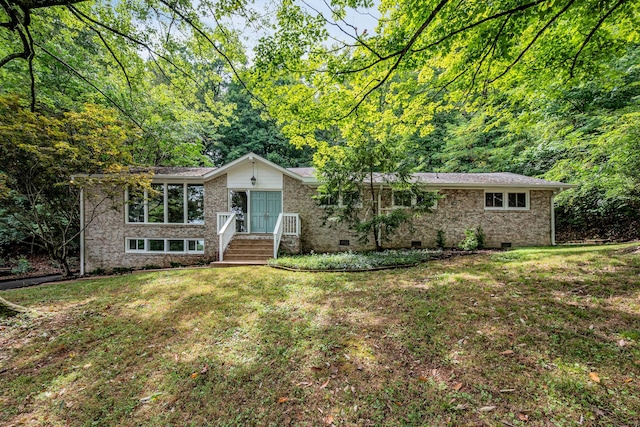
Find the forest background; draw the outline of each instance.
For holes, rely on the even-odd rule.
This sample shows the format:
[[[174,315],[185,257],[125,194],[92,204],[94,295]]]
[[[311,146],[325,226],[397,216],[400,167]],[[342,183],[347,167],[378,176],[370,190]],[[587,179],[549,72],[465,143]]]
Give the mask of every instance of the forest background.
[[[544,1],[502,0],[495,2],[454,1],[370,0],[295,1],[289,0],[204,0],[197,2],[169,0],[89,1],[67,0],[0,0],[0,259],[37,248],[64,265],[77,247],[79,186],[72,178],[75,174],[107,171],[126,183],[130,166],[207,166],[224,164],[252,151],[282,166],[316,166],[321,177],[356,177],[358,171],[514,172],[578,185],[555,198],[558,240],[589,238],[640,239],[640,17],[638,1]]]

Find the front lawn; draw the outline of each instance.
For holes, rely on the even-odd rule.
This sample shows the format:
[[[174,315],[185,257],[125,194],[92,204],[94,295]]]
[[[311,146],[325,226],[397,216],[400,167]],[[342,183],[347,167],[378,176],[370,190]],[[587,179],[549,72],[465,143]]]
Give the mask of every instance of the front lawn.
[[[408,269],[366,273],[297,273],[263,267],[164,271],[73,282],[2,292],[3,298],[41,311],[43,317],[0,320],[0,425],[158,425],[310,425],[470,425],[513,426],[636,425],[640,411],[640,251],[629,245],[527,249],[433,261]]]

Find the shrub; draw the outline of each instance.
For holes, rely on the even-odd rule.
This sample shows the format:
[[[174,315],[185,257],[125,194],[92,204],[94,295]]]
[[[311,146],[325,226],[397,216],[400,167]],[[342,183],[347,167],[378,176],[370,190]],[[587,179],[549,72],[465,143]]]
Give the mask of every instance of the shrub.
[[[93,270],[94,271],[89,272],[89,275],[96,276],[106,275],[106,270],[103,268],[99,267]]]
[[[126,274],[131,273],[132,269],[131,267],[116,267],[112,269],[112,270],[114,274]]]
[[[482,227],[478,226],[475,233],[476,238],[477,242],[477,248],[482,250],[485,246],[485,240],[486,236]]]
[[[170,262],[170,266],[173,268],[177,268],[185,266],[182,263],[178,262]]]
[[[152,270],[161,269],[162,267],[158,265],[150,264],[148,264],[142,267],[143,270]]]
[[[21,256],[17,261],[17,265],[11,270],[12,274],[24,274],[32,270],[32,267],[30,263],[26,258],[27,257]]]
[[[437,232],[436,241],[436,247],[442,249],[446,248],[446,241],[445,232],[441,229],[440,228]]]
[[[473,229],[465,229],[465,239],[460,242],[458,246],[461,250],[470,251],[478,249],[478,241],[476,233]]]

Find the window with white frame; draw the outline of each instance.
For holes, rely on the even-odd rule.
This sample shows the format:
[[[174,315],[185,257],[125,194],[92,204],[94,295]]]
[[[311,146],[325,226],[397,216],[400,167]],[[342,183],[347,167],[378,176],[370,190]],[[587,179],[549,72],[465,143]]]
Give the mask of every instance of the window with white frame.
[[[529,192],[524,190],[520,190],[518,191],[485,191],[485,209],[490,210],[529,210]]]
[[[204,239],[186,239],[164,238],[126,238],[126,253],[168,254],[204,254]]]
[[[432,204],[429,208],[433,209],[437,208],[437,191],[433,191],[421,192],[417,195],[410,191],[406,190],[393,190],[392,197],[392,205],[394,208],[403,207],[411,207],[423,205],[428,200],[432,200]]]
[[[359,191],[345,191],[338,194],[325,193],[321,193],[317,198],[318,204],[325,207],[335,206],[344,207],[349,205],[350,203],[352,207],[361,207],[362,203],[361,196]]]
[[[141,192],[126,192],[126,223],[150,223],[173,224],[204,224],[204,185],[200,184],[172,183],[153,183],[150,190],[145,190]]]

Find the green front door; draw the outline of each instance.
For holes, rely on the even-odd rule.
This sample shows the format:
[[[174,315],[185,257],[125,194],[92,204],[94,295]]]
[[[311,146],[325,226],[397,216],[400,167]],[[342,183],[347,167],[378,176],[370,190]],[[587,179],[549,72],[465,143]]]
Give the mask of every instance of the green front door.
[[[250,196],[250,203],[251,233],[272,233],[279,215],[282,209],[281,192],[277,191],[251,191]]]

